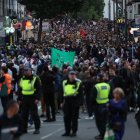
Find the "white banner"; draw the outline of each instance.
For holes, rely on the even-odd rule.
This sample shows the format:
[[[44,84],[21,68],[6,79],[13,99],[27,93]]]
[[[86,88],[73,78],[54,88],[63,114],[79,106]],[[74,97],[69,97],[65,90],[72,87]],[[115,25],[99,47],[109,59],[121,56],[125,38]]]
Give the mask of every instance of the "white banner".
[[[140,26],[140,15],[135,15],[135,24],[136,26]]]
[[[42,25],[42,31],[45,32],[49,31],[50,27],[50,26],[49,22],[43,22]]]

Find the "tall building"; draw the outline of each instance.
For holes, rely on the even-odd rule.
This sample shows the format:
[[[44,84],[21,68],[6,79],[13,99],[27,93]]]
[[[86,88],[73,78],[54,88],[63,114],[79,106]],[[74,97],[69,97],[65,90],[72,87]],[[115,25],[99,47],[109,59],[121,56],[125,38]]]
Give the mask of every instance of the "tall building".
[[[25,10],[25,6],[22,5],[17,2],[17,0],[0,0],[0,17],[2,17],[6,16],[19,18],[24,17]]]
[[[134,17],[139,15],[140,17],[140,0],[127,0],[127,11],[128,19],[134,19],[136,18]]]
[[[12,42],[19,40],[19,34],[21,31],[21,27],[22,19],[24,19],[25,15],[25,6],[24,6],[20,4],[19,4],[17,0],[0,0],[0,46],[3,45],[7,44],[5,43],[12,44]]]
[[[4,8],[4,0],[0,0],[0,16],[3,16]]]
[[[112,21],[114,18],[114,14],[113,10],[114,12],[113,7],[113,1],[111,0],[104,0],[105,5],[104,10],[104,18],[108,18],[109,20],[109,17]],[[109,12],[109,10],[110,10],[110,11]]]
[[[117,18],[122,18],[124,15],[124,7],[125,9],[124,4],[124,0],[104,0],[105,5],[104,10],[104,17],[109,19],[113,20]]]
[[[104,16],[105,18],[109,18],[109,14],[110,12],[110,16],[113,21],[114,17],[113,19],[114,15],[117,17],[119,17],[123,18],[125,15],[125,6],[126,4],[127,14],[127,18],[131,20],[135,19],[136,18],[134,17],[139,15],[140,17],[140,0],[104,0],[105,4],[104,12]],[[109,3],[110,1],[110,5],[109,7]],[[115,9],[113,8],[114,6],[115,8]],[[114,5],[115,2],[115,7]]]

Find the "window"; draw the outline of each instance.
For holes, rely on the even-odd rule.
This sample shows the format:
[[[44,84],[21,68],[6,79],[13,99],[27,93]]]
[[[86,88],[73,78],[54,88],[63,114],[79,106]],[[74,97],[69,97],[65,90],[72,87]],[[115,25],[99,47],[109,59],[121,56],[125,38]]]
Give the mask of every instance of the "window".
[[[140,4],[138,4],[138,14],[140,14]]]
[[[0,0],[0,16],[3,16],[3,5],[2,0]]]

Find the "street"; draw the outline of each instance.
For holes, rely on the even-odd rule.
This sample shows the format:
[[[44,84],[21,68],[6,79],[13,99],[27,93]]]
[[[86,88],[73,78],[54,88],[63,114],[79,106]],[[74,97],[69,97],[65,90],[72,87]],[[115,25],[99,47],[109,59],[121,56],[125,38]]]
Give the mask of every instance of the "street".
[[[61,136],[64,132],[63,118],[62,113],[57,115],[57,121],[53,123],[42,123],[41,128],[41,133],[38,135],[33,135],[34,128],[29,128],[28,130],[28,134],[22,136],[21,140],[48,140],[46,139],[53,140],[67,140],[72,139],[68,137],[63,137]],[[83,114],[81,113],[79,121],[79,130],[76,138],[72,138],[74,140],[94,140],[94,135],[95,137],[98,133],[95,123],[95,120],[85,120],[86,114]],[[140,138],[140,132],[138,130],[134,117],[134,113],[132,113],[128,115],[128,119],[126,125],[125,135],[123,139],[124,140],[139,140]],[[2,112],[2,109],[0,105],[0,112]],[[40,111],[40,106],[39,109]]]
[[[22,140],[31,140],[29,139],[36,140],[48,140],[46,139],[53,140],[67,140],[72,139],[68,137],[64,137],[60,136],[64,133],[63,120],[62,115],[58,115],[57,117],[57,121],[54,123],[43,123],[41,129],[41,134],[39,135],[34,135],[32,134],[34,130],[33,129],[29,129],[28,134],[23,136],[21,139]],[[81,119],[79,121],[79,129],[78,134],[76,138],[71,138],[74,140],[94,140],[94,136],[96,136],[98,134],[97,129],[95,125],[95,121],[93,120],[85,120],[85,115],[81,115]],[[140,138],[140,134],[136,125],[134,118],[134,114],[130,114],[129,116],[128,114],[128,119],[126,127],[126,131],[125,136],[123,140],[139,140]]]

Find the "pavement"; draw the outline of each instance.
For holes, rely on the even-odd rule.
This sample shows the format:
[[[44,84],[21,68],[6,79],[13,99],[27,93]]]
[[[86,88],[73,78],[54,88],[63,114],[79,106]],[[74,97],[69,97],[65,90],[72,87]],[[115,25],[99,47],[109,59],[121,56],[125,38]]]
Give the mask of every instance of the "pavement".
[[[68,137],[64,137],[60,136],[64,133],[63,114],[62,113],[57,115],[57,120],[56,122],[48,123],[42,123],[41,128],[41,133],[38,135],[33,135],[34,128],[29,128],[28,130],[28,134],[25,135],[21,137],[21,140],[71,140],[69,139],[76,140],[94,140],[94,138],[97,134],[98,136],[98,131],[95,124],[95,120],[85,120],[86,114],[80,114],[79,124],[79,128],[78,132],[77,137],[73,138]],[[128,119],[126,125],[125,135],[123,139],[124,140],[140,140],[140,133],[137,127],[134,117],[134,113],[132,113],[128,115]],[[2,109],[0,105],[0,112],[2,112]]]
[[[29,139],[36,140],[70,140],[68,139],[77,140],[94,140],[94,138],[98,133],[95,123],[95,120],[85,120],[86,115],[85,114],[81,114],[81,119],[79,121],[79,129],[78,134],[76,138],[64,137],[60,136],[64,133],[64,129],[63,120],[62,114],[60,115],[61,114],[57,115],[57,121],[53,123],[43,123],[41,129],[41,133],[38,135],[33,135],[33,133],[34,129],[29,129],[28,134],[23,136],[21,139],[22,140],[31,140]],[[134,113],[128,115],[128,120],[126,124],[126,128],[125,135],[123,139],[124,140],[140,140],[140,132],[138,130],[134,117]]]

